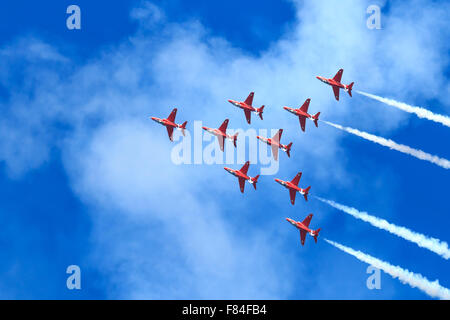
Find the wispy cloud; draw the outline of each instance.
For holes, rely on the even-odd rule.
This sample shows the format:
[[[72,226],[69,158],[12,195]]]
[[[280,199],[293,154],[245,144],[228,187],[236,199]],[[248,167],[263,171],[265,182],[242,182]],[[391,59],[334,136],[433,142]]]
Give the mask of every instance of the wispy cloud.
[[[323,202],[356,218],[369,223],[373,226],[391,233],[406,240],[410,241],[439,255],[447,260],[450,258],[450,251],[447,243],[438,239],[429,237],[425,235],[415,232],[407,228],[395,225],[383,219],[370,215],[365,212],[361,212],[356,209],[337,203],[333,201],[316,196],[318,200]]]
[[[389,148],[412,156],[422,160],[428,161],[437,165],[445,169],[450,169],[450,161],[446,159],[427,153],[421,150],[415,149],[405,145],[399,144],[389,139],[387,139],[352,128],[343,126],[327,121],[320,121],[340,130],[345,131],[352,134],[360,137],[369,141],[374,142],[381,145]]]
[[[176,166],[170,163],[170,143],[163,128],[143,120],[150,115],[163,116],[174,106],[179,107],[179,116],[189,121],[197,119],[214,124],[230,116],[232,128],[245,122],[242,112],[227,104],[226,99],[244,99],[250,91],[255,91],[255,104],[265,104],[267,115],[263,122],[251,123],[256,127],[275,128],[282,127],[293,134],[300,130],[297,122],[283,112],[281,105],[295,106],[309,96],[324,114],[336,110],[333,95],[313,76],[332,73],[344,66],[348,79],[357,78],[361,69],[375,75],[379,72],[392,79],[391,88],[398,88],[410,78],[443,78],[441,64],[424,70],[405,62],[413,54],[426,61],[442,52],[437,43],[424,52],[420,44],[434,34],[428,27],[428,17],[434,16],[436,8],[428,8],[425,1],[419,7],[429,13],[409,27],[417,31],[405,46],[411,49],[393,53],[389,50],[398,38],[387,39],[366,28],[362,17],[367,9],[364,2],[353,0],[341,3],[334,1],[295,1],[297,18],[280,40],[273,42],[266,51],[250,54],[235,47],[223,38],[215,36],[198,22],[171,23],[160,8],[145,4],[131,13],[134,20],[150,20],[151,28],[143,21],[138,32],[116,47],[112,46],[83,65],[72,65],[69,71],[57,65],[39,64],[24,70],[23,78],[30,84],[23,93],[10,83],[8,75],[19,69],[23,62],[53,58],[62,61],[53,51],[30,50],[31,57],[18,62],[10,55],[2,56],[2,85],[15,94],[0,106],[5,111],[0,132],[0,158],[8,169],[22,174],[41,165],[53,149],[60,150],[73,190],[90,211],[93,221],[94,254],[100,271],[108,273],[111,286],[118,290],[112,297],[199,298],[282,298],[292,295],[292,286],[284,280],[284,274],[292,274],[290,259],[294,254],[285,250],[276,225],[266,224],[262,227],[245,215],[229,215],[230,210],[241,211],[249,202],[229,200],[230,185],[213,183],[223,178],[223,170],[207,167]],[[335,159],[339,135],[311,129],[295,159],[304,163],[308,171],[327,179],[333,174],[344,176],[340,162]],[[397,128],[399,121],[388,113],[368,117],[364,112],[346,107],[349,101],[342,101],[338,118],[359,112],[365,125],[375,128],[384,125],[391,130]],[[399,8],[398,22],[390,24],[391,35],[401,35],[405,27],[403,4],[391,5]],[[366,75],[358,79],[370,88],[380,86],[379,77]],[[338,163],[333,173],[318,169]],[[422,85],[412,83],[410,90],[423,91]],[[252,232],[239,233],[244,227]],[[386,60],[395,66],[386,68]],[[319,292],[302,294],[320,296]],[[295,162],[286,165],[297,169]],[[301,268],[303,263],[297,263],[294,268]],[[440,28],[438,22],[430,28]]]
[[[438,280],[432,282],[420,274],[411,272],[398,266],[391,265],[390,263],[380,260],[362,252],[353,249],[333,241],[327,239],[323,239],[328,243],[341,250],[353,256],[359,260],[382,270],[394,278],[398,278],[401,282],[409,285],[414,288],[417,288],[424,292],[431,297],[448,300],[450,299],[450,290],[441,286]]]

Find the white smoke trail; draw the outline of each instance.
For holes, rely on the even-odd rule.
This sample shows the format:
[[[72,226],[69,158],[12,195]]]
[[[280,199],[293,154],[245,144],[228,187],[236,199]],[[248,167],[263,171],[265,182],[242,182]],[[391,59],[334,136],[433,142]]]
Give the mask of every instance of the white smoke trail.
[[[424,292],[431,297],[436,297],[441,299],[450,300],[450,290],[441,286],[438,280],[432,282],[420,274],[414,273],[398,266],[394,266],[386,262],[361,252],[327,239],[323,239],[328,243],[341,250],[355,257],[359,260],[382,270],[394,278],[398,278],[401,282],[409,285],[414,288],[417,288]]]
[[[412,231],[407,228],[395,225],[383,219],[370,215],[365,212],[361,212],[354,208],[348,207],[330,200],[325,199],[315,196],[318,200],[323,202],[356,218],[367,222],[373,226],[389,232],[406,240],[410,241],[439,255],[448,260],[450,257],[450,251],[447,243],[435,238],[431,238],[425,235]]]
[[[326,121],[321,121],[327,124],[336,128],[358,136],[381,145],[388,147],[391,149],[413,156],[419,159],[428,161],[446,169],[450,169],[450,161],[446,159],[415,149],[405,145],[399,144],[389,139],[384,138],[348,127],[343,127],[343,126]]]
[[[424,118],[435,122],[440,123],[450,128],[450,118],[446,116],[442,115],[436,114],[424,108],[416,106],[412,106],[405,103],[394,100],[363,92],[359,91],[355,91],[358,93],[365,96],[378,101],[397,108],[406,112],[416,114],[420,118]]]

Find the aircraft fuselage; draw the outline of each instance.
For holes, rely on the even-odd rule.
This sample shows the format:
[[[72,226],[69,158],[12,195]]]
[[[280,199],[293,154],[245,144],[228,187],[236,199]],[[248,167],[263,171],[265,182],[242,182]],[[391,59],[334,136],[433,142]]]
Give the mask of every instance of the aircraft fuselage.
[[[336,87],[344,89],[346,91],[348,90],[347,85],[341,83],[336,81],[333,79],[326,78],[319,76],[315,77],[322,82],[334,87]]]
[[[275,181],[283,186],[288,189],[294,190],[298,192],[303,195],[305,194],[305,190],[301,188],[300,188],[292,183],[288,181],[284,181],[280,179],[275,179]]]
[[[252,106],[246,104],[246,103],[233,100],[231,100],[231,99],[227,101],[236,107],[237,107],[244,110],[249,110],[249,111],[257,113],[257,109]]]
[[[180,126],[177,124],[166,119],[162,119],[155,117],[151,117],[152,120],[162,125],[171,127],[175,128],[179,128]]]
[[[295,227],[300,230],[303,230],[310,234],[310,235],[314,237],[315,236],[314,231],[304,225],[303,223],[293,220],[289,218],[287,218],[285,219]]]
[[[234,139],[233,136],[231,136],[217,129],[210,128],[206,127],[202,127],[202,129],[216,136],[221,136],[227,139],[232,140]]]
[[[303,116],[312,120],[314,120],[314,118],[309,114],[299,109],[295,109],[288,107],[284,107],[284,109],[293,114],[299,116]]]
[[[241,171],[232,169],[227,167],[224,167],[225,170],[231,174],[236,177],[246,179],[244,180],[250,181],[251,179],[250,177],[242,173]]]
[[[277,142],[270,138],[266,138],[259,136],[257,136],[257,140],[258,139],[271,146],[273,145],[276,146],[282,150],[286,152],[288,150],[287,145],[283,145],[283,144]]]

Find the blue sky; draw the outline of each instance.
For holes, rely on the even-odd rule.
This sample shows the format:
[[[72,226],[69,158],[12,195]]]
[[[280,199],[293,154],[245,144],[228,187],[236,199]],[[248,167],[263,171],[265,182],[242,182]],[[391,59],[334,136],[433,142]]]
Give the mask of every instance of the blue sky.
[[[341,93],[341,101],[335,102],[331,89],[315,79],[316,74],[332,77],[339,68],[344,68],[343,83],[354,81],[356,89],[417,105],[442,114],[450,114],[448,75],[448,4],[420,0],[398,3],[375,1],[319,1],[292,2],[288,1],[210,3],[201,1],[124,1],[115,3],[100,1],[77,1],[82,13],[82,30],[70,31],[65,27],[67,1],[12,2],[0,9],[0,106],[3,115],[0,125],[0,260],[0,298],[86,299],[129,298],[169,299],[194,298],[349,299],[428,299],[427,295],[382,273],[381,290],[367,290],[367,265],[323,242],[308,239],[302,248],[298,234],[285,220],[286,216],[300,221],[309,213],[315,213],[310,226],[323,228],[320,235],[428,277],[449,288],[448,262],[437,255],[311,199],[306,203],[299,197],[295,206],[290,205],[288,194],[272,178],[290,179],[299,171],[303,171],[301,186],[312,185],[312,193],[381,217],[393,223],[448,242],[448,206],[449,171],[320,124],[318,130],[308,122],[306,134],[301,132],[296,119],[282,109],[283,105],[298,106],[307,98],[312,98],[310,112],[321,111],[321,118],[372,133],[450,159],[448,128],[360,96]],[[244,99],[250,91],[255,91],[255,105],[266,104],[265,120],[253,119],[252,128],[284,128],[282,142],[294,141],[291,160],[280,154],[280,171],[274,176],[261,176],[257,192],[247,185],[245,195],[240,194],[236,181],[218,165],[173,165],[170,156],[172,146],[163,128],[148,120],[148,116],[167,116],[174,105],[180,109],[176,120],[203,120],[208,127],[218,125],[228,116],[231,128],[248,128],[242,113],[228,105],[226,99]],[[82,291],[67,290],[65,268],[74,263],[82,269]],[[382,5],[382,30],[366,29],[368,4]],[[259,166],[251,166],[249,174],[257,174]]]

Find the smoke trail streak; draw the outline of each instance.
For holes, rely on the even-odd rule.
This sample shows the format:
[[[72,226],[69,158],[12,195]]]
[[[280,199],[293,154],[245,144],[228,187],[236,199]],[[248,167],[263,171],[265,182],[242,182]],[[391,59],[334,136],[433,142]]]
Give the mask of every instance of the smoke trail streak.
[[[412,231],[407,228],[395,225],[383,219],[370,215],[365,212],[361,212],[354,208],[348,207],[330,200],[325,199],[315,196],[318,200],[327,204],[356,218],[366,222],[377,228],[387,231],[406,240],[410,241],[439,255],[448,260],[450,257],[450,251],[447,243],[435,238],[431,238],[425,235]]]
[[[420,118],[428,119],[435,122],[440,123],[450,128],[450,118],[446,116],[442,115],[436,114],[424,108],[416,106],[412,106],[405,103],[394,100],[363,92],[359,91],[355,91],[358,93],[365,96],[378,101],[397,108],[406,112],[416,114]]]
[[[394,278],[398,278],[403,283],[405,283],[414,288],[417,288],[424,292],[431,297],[436,297],[441,299],[450,300],[450,290],[441,286],[438,280],[432,282],[420,274],[414,273],[398,266],[394,266],[386,262],[361,252],[327,239],[323,239],[328,243],[341,250],[355,257],[359,260],[382,270]]]
[[[446,169],[450,169],[450,161],[446,159],[415,149],[405,145],[399,144],[389,139],[384,138],[348,127],[344,127],[327,121],[320,121],[336,128],[358,136],[370,141],[374,142],[383,146],[389,147],[389,148],[415,157],[419,159],[428,161]]]

